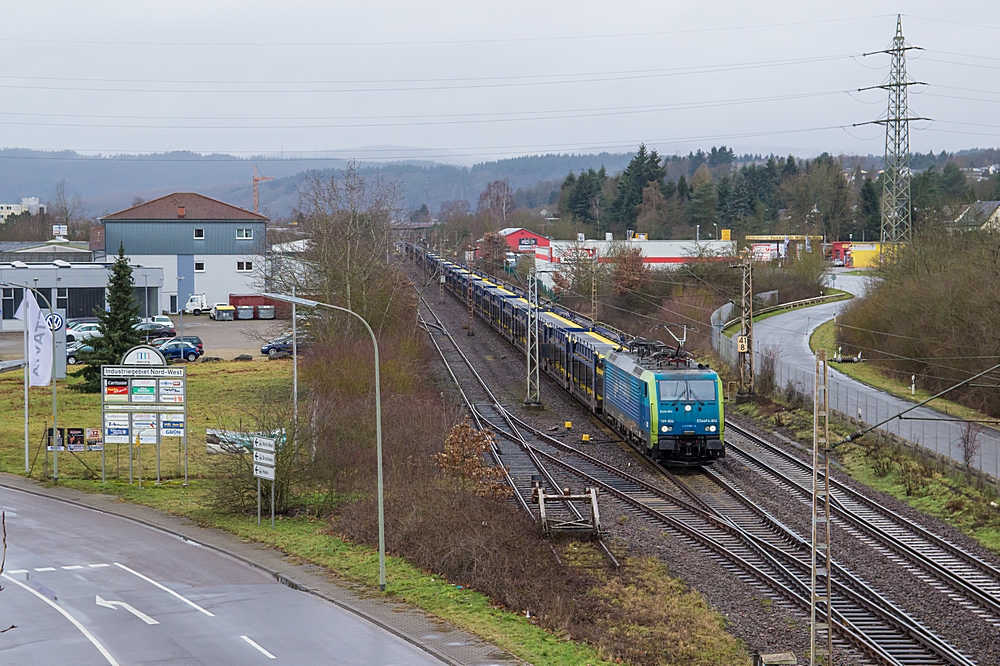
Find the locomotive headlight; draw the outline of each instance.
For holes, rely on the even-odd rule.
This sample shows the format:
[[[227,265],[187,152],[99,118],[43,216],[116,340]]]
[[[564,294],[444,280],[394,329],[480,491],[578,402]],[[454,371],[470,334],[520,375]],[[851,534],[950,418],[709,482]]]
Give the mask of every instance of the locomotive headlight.
[[[673,431],[672,430],[672,426],[664,425],[661,427],[661,431],[665,433]]]
[[[684,409],[686,410],[684,411],[691,411],[692,409],[691,405],[685,405]]]
[[[707,428],[708,432],[712,432],[712,433],[716,432],[717,428],[715,425],[709,425]]]

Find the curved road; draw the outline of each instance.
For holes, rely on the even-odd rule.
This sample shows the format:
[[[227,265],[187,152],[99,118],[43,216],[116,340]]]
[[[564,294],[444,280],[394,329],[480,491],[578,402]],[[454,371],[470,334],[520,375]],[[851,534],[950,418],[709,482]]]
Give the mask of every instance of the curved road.
[[[310,664],[431,666],[443,663],[399,637],[331,603],[280,584],[265,573],[215,551],[125,519],[3,487],[0,491],[0,505],[6,513],[8,549],[5,574],[0,579],[0,629],[15,623],[18,627],[0,635],[0,662],[6,666],[68,664],[76,666],[121,666],[141,664],[222,665]]]
[[[792,381],[806,396],[812,396],[815,366],[814,356],[809,347],[809,337],[818,326],[834,317],[847,303],[839,302],[790,311],[755,323],[754,332],[757,364],[761,350],[771,347],[779,349],[779,360],[776,374],[780,386],[785,387]],[[855,417],[859,416],[867,423],[877,423],[912,406],[912,402],[900,399],[856,381],[831,368],[830,383],[830,407]],[[958,447],[961,425],[952,421],[931,420],[951,418],[946,414],[927,408],[921,408],[906,415],[903,421],[895,420],[886,426],[890,431],[962,463],[962,454]],[[981,449],[972,465],[996,476],[999,469],[1000,431],[988,428],[978,437]],[[846,274],[841,270],[834,273],[834,286],[857,295],[863,294],[867,277]]]

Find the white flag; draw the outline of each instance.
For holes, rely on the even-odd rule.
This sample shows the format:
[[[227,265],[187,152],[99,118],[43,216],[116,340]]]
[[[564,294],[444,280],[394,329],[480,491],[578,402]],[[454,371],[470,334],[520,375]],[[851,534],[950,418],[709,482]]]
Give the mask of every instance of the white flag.
[[[52,358],[53,334],[48,327],[45,316],[39,307],[33,292],[26,289],[24,298],[15,314],[15,318],[24,321],[29,340],[28,344],[29,354],[27,359],[30,379],[29,386],[48,386],[51,380],[53,356]]]

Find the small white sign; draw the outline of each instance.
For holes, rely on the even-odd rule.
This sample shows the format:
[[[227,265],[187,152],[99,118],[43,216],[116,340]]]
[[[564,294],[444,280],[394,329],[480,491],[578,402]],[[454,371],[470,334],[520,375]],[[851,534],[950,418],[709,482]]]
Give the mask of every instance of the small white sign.
[[[273,481],[275,480],[275,471],[273,467],[270,467],[254,464],[254,476],[263,479]]]
[[[275,460],[275,454],[257,450],[254,450],[254,463],[261,465],[273,467],[276,465]]]
[[[184,416],[182,413],[160,413],[160,428],[161,436],[166,437],[184,437],[184,427],[185,429]]]
[[[276,442],[274,438],[269,438],[257,436],[254,436],[253,445],[254,449],[263,451],[274,452],[276,448]]]
[[[131,366],[165,366],[166,362],[161,352],[153,347],[146,345],[140,345],[129,350],[123,358],[122,365]]]
[[[137,413],[132,415],[132,420],[133,436],[138,433],[140,444],[155,444],[157,441],[157,415],[149,413]]]

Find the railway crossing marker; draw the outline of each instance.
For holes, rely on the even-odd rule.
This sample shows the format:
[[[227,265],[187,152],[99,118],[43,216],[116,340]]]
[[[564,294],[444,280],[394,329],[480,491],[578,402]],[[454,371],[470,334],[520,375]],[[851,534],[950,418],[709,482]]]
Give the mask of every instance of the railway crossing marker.
[[[271,499],[270,503],[271,517],[271,528],[274,529],[274,509],[275,490],[276,442],[274,438],[254,436],[253,443],[253,472],[257,480],[257,511],[258,527],[261,523],[261,479],[269,480],[271,484]]]

